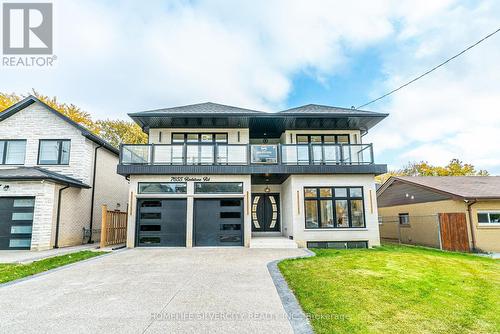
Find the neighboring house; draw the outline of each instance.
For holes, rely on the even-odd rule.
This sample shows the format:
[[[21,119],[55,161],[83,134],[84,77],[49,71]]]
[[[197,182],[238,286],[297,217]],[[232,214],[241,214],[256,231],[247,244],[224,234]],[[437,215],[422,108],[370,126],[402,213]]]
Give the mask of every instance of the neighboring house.
[[[194,246],[297,247],[369,247],[379,245],[378,218],[374,177],[387,171],[386,165],[374,163],[372,144],[362,144],[362,136],[387,115],[373,112],[316,105],[308,105],[279,112],[264,112],[210,103],[190,105],[135,113],[129,115],[149,136],[149,145],[122,145],[118,173],[130,178],[128,246]]]
[[[83,228],[100,228],[101,218],[101,205],[107,204],[111,210],[119,209],[126,210],[127,202],[128,182],[124,177],[116,174],[116,166],[118,162],[118,150],[88,130],[34,97],[30,96],[0,113],[0,249],[27,249],[38,250],[82,244],[83,238]]]
[[[453,250],[493,252],[500,252],[500,176],[451,176],[447,177],[392,177],[379,189],[377,193],[381,226],[381,238],[394,239],[399,228],[399,235],[416,243]],[[400,226],[390,224],[391,217],[395,217],[392,221],[398,221]]]

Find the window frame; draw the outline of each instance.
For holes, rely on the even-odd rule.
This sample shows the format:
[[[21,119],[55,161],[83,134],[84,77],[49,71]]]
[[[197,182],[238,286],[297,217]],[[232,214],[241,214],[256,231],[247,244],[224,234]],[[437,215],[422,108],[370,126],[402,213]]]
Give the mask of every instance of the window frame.
[[[410,226],[410,217],[409,213],[399,213],[398,215],[399,225],[404,226]],[[406,219],[403,219],[404,218]],[[406,222],[403,222],[404,221]]]
[[[183,195],[187,194],[187,186],[187,182],[159,182],[154,181],[156,182],[138,182],[137,187],[137,193],[140,194],[145,194],[150,195],[148,194],[168,195]],[[145,185],[143,184],[175,184],[179,185],[181,184],[184,186],[186,190],[183,192],[174,192],[170,193],[168,192],[142,192],[141,189],[141,185]]]
[[[478,226],[483,227],[500,227],[500,222],[491,222],[491,218],[490,215],[493,214],[500,214],[500,210],[478,210],[476,213],[476,215]],[[479,214],[487,214],[488,218],[488,222],[479,222]]]
[[[339,134],[330,134],[326,133],[324,134],[296,134],[296,144],[309,145],[309,144],[314,145],[347,145],[351,144],[351,140],[350,135],[349,133]],[[325,143],[324,141],[324,137],[326,136],[332,136],[336,139],[334,143]],[[349,142],[345,143],[339,143],[338,141],[338,137],[340,136],[347,136]],[[299,143],[298,141],[298,137],[300,136],[304,136],[308,138],[308,142],[306,143]],[[321,138],[321,142],[315,143],[317,142],[311,142],[311,136],[320,136]]]
[[[364,186],[304,186],[303,190],[304,229],[309,230],[329,230],[336,229],[340,230],[349,229],[366,229],[366,210],[364,198]],[[334,223],[332,227],[323,227],[321,219],[321,200],[332,200]],[[318,227],[307,227],[306,216],[306,201],[316,201],[316,209],[318,214],[317,218],[318,222]],[[337,215],[336,200],[346,200],[348,212],[347,211],[348,226],[344,227],[339,227],[337,224]],[[352,200],[361,200],[363,208],[362,210],[363,216],[363,226],[352,226]],[[306,197],[305,194],[307,189],[315,189],[316,193],[316,197]],[[351,189],[361,189],[361,197],[357,196],[351,198]],[[346,196],[335,196],[335,189],[346,189]],[[331,189],[331,196],[321,196],[320,188],[327,189]]]
[[[219,181],[215,182],[194,182],[194,194],[235,194],[242,195],[244,192],[244,182],[226,182]],[[199,184],[241,184],[241,192],[198,192],[197,189],[197,185]]]
[[[228,144],[229,138],[229,136],[227,132],[172,132],[171,135],[171,144],[184,144],[184,143],[189,144],[224,144],[222,145]],[[226,135],[226,141],[224,142],[217,142],[216,139],[216,135],[218,134],[222,134]],[[212,137],[212,141],[210,142],[202,142],[201,140],[201,136],[203,135],[211,135]],[[187,140],[187,136],[188,134],[195,135],[197,135],[197,141],[195,142],[188,142]],[[173,139],[174,135],[183,135],[183,142],[176,142],[174,143]]]
[[[0,141],[0,145],[3,145],[3,153],[1,157],[0,155],[0,165],[13,166],[20,166],[25,164],[26,158],[26,148],[27,140],[25,139],[1,139]],[[18,163],[13,164],[9,163],[6,163],[7,157],[7,150],[8,142],[24,142],[24,153],[23,162],[18,164]]]
[[[71,139],[39,139],[38,150],[37,163],[38,165],[49,166],[67,166],[70,164],[71,158]],[[60,144],[58,152],[58,156],[57,163],[41,163],[40,159],[41,155],[41,150],[42,142],[59,142]],[[65,142],[69,142],[68,162],[66,163],[61,163],[62,155],[62,143]]]

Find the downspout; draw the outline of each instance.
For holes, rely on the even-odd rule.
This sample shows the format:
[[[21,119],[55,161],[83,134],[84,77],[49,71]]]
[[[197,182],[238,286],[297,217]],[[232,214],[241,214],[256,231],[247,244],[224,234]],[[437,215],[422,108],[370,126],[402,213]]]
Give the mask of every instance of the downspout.
[[[478,201],[475,199],[471,201],[467,199],[463,201],[465,202],[467,206],[467,210],[469,219],[469,223],[471,231],[472,251],[472,252],[476,252],[476,243],[475,232],[472,214],[471,208],[473,204],[474,204]]]
[[[93,243],[92,238],[93,218],[94,211],[95,191],[96,176],[97,158],[97,150],[103,146],[101,145],[100,145],[95,148],[94,156],[93,173],[92,187],[91,198],[90,223],[89,226],[90,231],[90,235],[88,243],[90,244]]]
[[[59,189],[58,196],[57,212],[56,221],[55,241],[54,248],[59,248],[58,244],[59,238],[60,218],[61,203],[62,191],[70,187],[71,186],[67,185]]]

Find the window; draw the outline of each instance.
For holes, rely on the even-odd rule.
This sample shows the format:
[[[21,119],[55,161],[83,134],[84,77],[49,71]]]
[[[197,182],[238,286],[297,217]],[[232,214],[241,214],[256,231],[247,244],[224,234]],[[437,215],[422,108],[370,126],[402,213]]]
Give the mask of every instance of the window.
[[[0,164],[13,165],[23,165],[25,160],[26,140],[0,140]]]
[[[409,214],[407,213],[400,213],[399,216],[399,223],[402,225],[409,225],[410,223]]]
[[[479,225],[485,225],[490,224],[499,225],[500,227],[500,211],[488,211],[490,212],[482,211],[477,212],[478,220]]]
[[[69,164],[70,148],[70,140],[40,140],[39,148],[39,152],[38,165],[65,165]]]
[[[362,187],[306,187],[304,190],[305,214],[305,225],[306,229],[312,229],[319,228],[323,229],[334,228],[361,228],[365,227],[365,223],[363,193]]]
[[[307,248],[322,248],[343,249],[369,248],[368,247],[368,242],[366,241],[315,241],[311,242],[307,242]]]
[[[167,182],[163,183],[159,182],[147,183],[140,182],[138,186],[138,193],[157,194],[184,194],[187,192],[187,188],[186,183],[173,183]]]
[[[172,133],[172,143],[211,143],[215,142],[220,143],[227,143],[228,139],[228,133]]]
[[[243,193],[243,183],[239,182],[195,182],[195,193]]]
[[[222,219],[224,219],[239,218],[237,219],[241,218],[241,213],[239,212],[220,212],[220,218]]]
[[[306,144],[310,143],[315,144],[349,144],[349,134],[342,134],[336,135],[330,134],[328,135],[297,135],[296,140],[298,144]]]

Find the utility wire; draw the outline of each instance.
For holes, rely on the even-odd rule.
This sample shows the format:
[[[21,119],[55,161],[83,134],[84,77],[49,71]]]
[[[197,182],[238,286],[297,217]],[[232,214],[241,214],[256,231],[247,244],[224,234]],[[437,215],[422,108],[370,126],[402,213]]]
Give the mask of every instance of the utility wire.
[[[396,92],[418,80],[434,71],[443,66],[449,62],[460,56],[492,36],[499,32],[500,28],[484,37],[480,40],[455,55],[429,70],[417,77],[413,79],[393,90],[377,98],[359,106],[354,109],[358,109],[364,107],[382,99]]]

